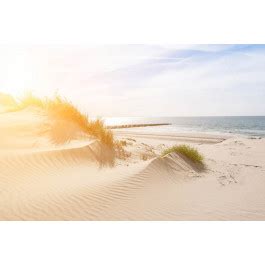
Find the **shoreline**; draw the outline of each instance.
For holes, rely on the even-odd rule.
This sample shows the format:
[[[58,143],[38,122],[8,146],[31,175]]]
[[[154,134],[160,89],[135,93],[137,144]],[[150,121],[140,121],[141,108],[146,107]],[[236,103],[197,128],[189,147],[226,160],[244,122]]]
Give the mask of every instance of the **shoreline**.
[[[198,138],[223,139],[224,140],[235,137],[240,137],[250,139],[260,139],[265,138],[265,135],[261,134],[260,135],[252,134],[241,133],[229,132],[216,131],[208,130],[199,130],[195,131],[195,130],[190,131],[184,130],[174,131],[170,129],[166,131],[165,130],[161,131],[152,130],[152,128],[151,127],[148,131],[148,128],[142,128],[145,130],[143,130],[139,127],[141,129],[139,130],[132,128],[114,128],[110,129],[115,133],[120,134],[133,134],[137,136],[142,136],[146,135],[159,136],[177,137]],[[156,126],[157,129],[160,126]]]
[[[118,129],[124,127],[128,130],[142,133],[149,132],[161,134],[170,133],[175,133],[180,134],[193,133],[197,134],[202,133],[217,135],[224,135],[226,137],[234,136],[255,137],[265,137],[265,116],[216,116],[212,117],[153,117],[147,118],[135,117],[109,118],[105,120],[106,125]],[[159,126],[153,126],[138,127],[139,124],[158,124],[160,123],[166,123],[171,125]]]
[[[178,141],[190,142],[199,143],[219,143],[230,138],[234,137],[235,136],[230,136],[230,137],[222,135],[216,135],[205,133],[163,133],[163,134],[152,132],[144,132],[146,133],[138,132],[134,132],[123,130],[114,130],[114,134],[118,136],[119,137],[131,137],[142,138],[159,140]]]

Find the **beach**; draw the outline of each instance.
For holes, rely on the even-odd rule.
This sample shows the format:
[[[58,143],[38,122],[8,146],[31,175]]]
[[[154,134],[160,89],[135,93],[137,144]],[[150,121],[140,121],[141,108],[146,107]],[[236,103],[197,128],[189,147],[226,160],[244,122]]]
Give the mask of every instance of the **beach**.
[[[43,125],[48,122],[46,117],[36,110],[30,108],[19,111],[13,112],[1,112],[0,117],[0,220],[265,220],[265,139],[261,137],[255,137],[202,133],[168,133],[138,132],[131,129],[113,129],[115,139],[123,142],[123,153],[116,157],[114,164],[108,162],[108,153],[103,145],[98,140],[91,138],[79,137],[64,144],[56,145],[49,140],[46,135],[41,133]],[[201,169],[183,157],[175,153],[161,156],[162,151],[169,147],[181,144],[187,144],[198,149],[205,159],[205,169]]]

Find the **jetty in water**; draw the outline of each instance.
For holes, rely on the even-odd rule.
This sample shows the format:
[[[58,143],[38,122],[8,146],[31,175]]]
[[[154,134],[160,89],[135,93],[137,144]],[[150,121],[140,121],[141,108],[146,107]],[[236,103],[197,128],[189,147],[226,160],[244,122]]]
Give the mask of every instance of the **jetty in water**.
[[[160,126],[171,125],[171,123],[155,123],[151,124],[131,124],[121,125],[107,126],[108,129],[119,129],[128,128],[141,127],[156,126]]]

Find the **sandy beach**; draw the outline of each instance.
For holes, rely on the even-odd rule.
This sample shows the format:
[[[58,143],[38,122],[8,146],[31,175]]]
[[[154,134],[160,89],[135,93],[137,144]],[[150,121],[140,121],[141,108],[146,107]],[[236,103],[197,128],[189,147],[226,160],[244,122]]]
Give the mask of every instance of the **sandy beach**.
[[[95,139],[88,139],[81,136],[64,144],[56,145],[50,142],[47,136],[42,133],[43,125],[50,121],[46,117],[34,109],[29,108],[20,111],[12,112],[3,111],[0,115],[0,220],[265,220],[265,139],[256,137],[212,135],[203,133],[197,134],[165,134],[139,133],[126,129],[119,129],[113,130],[115,138],[124,142],[124,150],[121,157],[117,157],[112,165],[108,163],[108,154],[101,143]],[[205,169],[201,170],[188,160],[177,154],[170,154],[161,158],[161,153],[165,148],[181,143],[186,143],[198,149],[205,158]]]

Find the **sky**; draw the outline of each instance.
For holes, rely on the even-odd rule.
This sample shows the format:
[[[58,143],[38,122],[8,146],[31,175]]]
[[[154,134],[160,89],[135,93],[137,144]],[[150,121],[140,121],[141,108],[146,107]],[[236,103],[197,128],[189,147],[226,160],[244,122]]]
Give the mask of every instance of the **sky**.
[[[11,46],[0,46],[0,91],[19,97],[26,91],[31,90],[38,96],[48,96],[58,93],[71,101],[92,116],[202,116],[265,115],[265,45],[106,45],[97,46],[23,46],[19,47]]]

